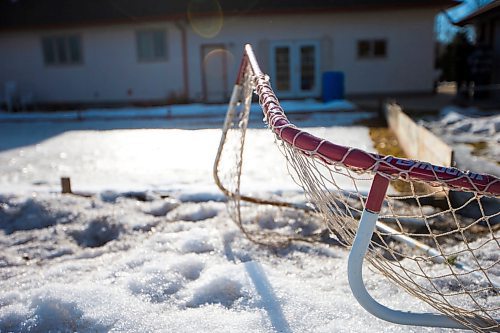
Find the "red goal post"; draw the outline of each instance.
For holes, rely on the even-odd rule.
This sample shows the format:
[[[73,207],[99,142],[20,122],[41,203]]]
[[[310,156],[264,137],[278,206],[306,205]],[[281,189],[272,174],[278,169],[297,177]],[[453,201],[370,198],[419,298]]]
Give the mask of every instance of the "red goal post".
[[[308,154],[312,152],[311,156],[319,158],[327,163],[340,162],[353,169],[368,170],[394,178],[402,177],[440,185],[444,184],[448,187],[458,190],[474,191],[494,195],[500,195],[500,179],[490,175],[476,173],[468,171],[464,172],[456,168],[439,166],[425,162],[391,156],[384,156],[367,152],[357,149],[341,146],[315,136],[299,129],[290,123],[279,103],[277,98],[269,84],[269,79],[261,70],[251,46],[247,43],[236,83],[241,84],[244,77],[245,69],[248,65],[255,77],[256,93],[268,124],[273,131],[283,140],[294,147]]]

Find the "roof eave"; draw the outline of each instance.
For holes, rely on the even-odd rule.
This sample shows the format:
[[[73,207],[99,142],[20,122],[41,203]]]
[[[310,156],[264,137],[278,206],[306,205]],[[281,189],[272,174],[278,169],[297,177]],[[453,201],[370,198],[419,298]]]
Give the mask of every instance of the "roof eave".
[[[478,21],[485,17],[489,16],[492,13],[490,12],[496,9],[496,8],[500,8],[500,1],[493,1],[493,2],[485,6],[478,9],[459,21],[454,24],[462,27],[466,25],[473,24]]]
[[[362,11],[381,11],[394,10],[417,9],[428,9],[432,8],[441,9],[446,9],[456,5],[460,0],[436,0],[430,3],[416,4],[408,4],[401,2],[396,5],[357,5],[331,8],[297,9],[255,10],[239,11],[227,11],[222,14],[231,17],[244,16],[275,15],[297,15],[327,13],[340,13]],[[54,30],[63,28],[67,29],[96,26],[106,26],[119,24],[142,23],[164,21],[180,21],[189,19],[186,14],[175,13],[177,14],[168,14],[129,18],[120,18],[100,20],[91,20],[67,23],[46,23],[26,25],[19,27],[8,27],[4,28],[0,27],[0,32],[11,31],[28,31],[36,29],[49,30]],[[210,13],[196,14],[199,16],[204,16],[209,17],[215,15],[220,15],[220,13]]]

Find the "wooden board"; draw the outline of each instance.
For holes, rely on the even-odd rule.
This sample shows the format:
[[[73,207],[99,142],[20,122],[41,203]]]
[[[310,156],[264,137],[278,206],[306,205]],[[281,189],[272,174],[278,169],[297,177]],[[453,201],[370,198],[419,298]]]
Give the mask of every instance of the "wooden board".
[[[427,162],[440,166],[444,166],[448,167],[453,166],[453,151],[451,147],[440,138],[422,126],[414,122],[409,116],[405,114],[400,106],[393,103],[392,104],[386,103],[385,108],[386,118],[390,128],[395,134],[398,139],[400,146],[409,158]]]

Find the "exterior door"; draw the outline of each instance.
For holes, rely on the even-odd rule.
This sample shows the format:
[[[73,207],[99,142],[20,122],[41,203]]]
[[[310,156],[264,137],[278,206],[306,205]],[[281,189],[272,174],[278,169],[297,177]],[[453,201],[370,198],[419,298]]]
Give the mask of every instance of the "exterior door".
[[[224,44],[207,44],[201,46],[202,85],[203,95],[204,102],[226,102],[229,98],[227,80],[228,53]]]
[[[285,41],[272,43],[270,48],[271,52],[271,80],[274,88],[279,97],[291,98],[312,97],[319,96],[320,86],[319,42],[315,41]]]

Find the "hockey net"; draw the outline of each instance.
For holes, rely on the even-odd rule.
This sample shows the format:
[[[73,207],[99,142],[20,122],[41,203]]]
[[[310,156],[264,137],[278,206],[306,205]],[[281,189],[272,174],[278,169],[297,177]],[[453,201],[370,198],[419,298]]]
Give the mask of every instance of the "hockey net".
[[[317,239],[317,234],[302,236],[269,232],[243,218],[247,203],[279,206],[288,209],[302,208],[296,205],[279,201],[258,199],[243,195],[240,188],[245,136],[253,92],[257,95],[267,126],[275,136],[275,142],[286,160],[291,177],[301,188],[314,209],[314,215],[323,221],[331,236],[348,248],[352,245],[363,210],[373,208],[367,202],[369,185],[378,203],[379,218],[365,259],[380,273],[412,295],[424,301],[437,310],[476,332],[500,331],[500,264],[499,240],[500,232],[500,182],[496,177],[437,166],[428,163],[370,153],[357,149],[338,145],[312,135],[290,123],[271,87],[269,78],[261,72],[251,49],[247,46],[229,108],[214,169],[215,179],[228,198],[229,211],[244,233],[251,239],[263,244],[284,245],[295,239]],[[378,191],[377,182],[390,182],[388,192],[382,184]],[[397,190],[405,187],[404,194]]]
[[[289,245],[292,241],[303,241],[310,242],[318,240],[322,235],[320,228],[308,226],[308,231],[303,230],[303,225],[298,225],[304,218],[295,218],[298,214],[302,216],[307,215],[307,220],[316,219],[320,222],[317,216],[313,215],[314,211],[310,207],[276,198],[269,194],[260,196],[244,194],[241,189],[245,142],[249,123],[250,111],[254,88],[251,72],[243,69],[241,82],[235,85],[229,105],[224,124],[220,143],[214,165],[213,173],[216,184],[227,197],[228,211],[232,219],[248,239],[263,246],[282,247]],[[270,218],[274,222],[278,220],[283,223],[267,223]],[[284,228],[275,227],[279,224],[288,226]],[[291,215],[296,225],[290,224]]]

